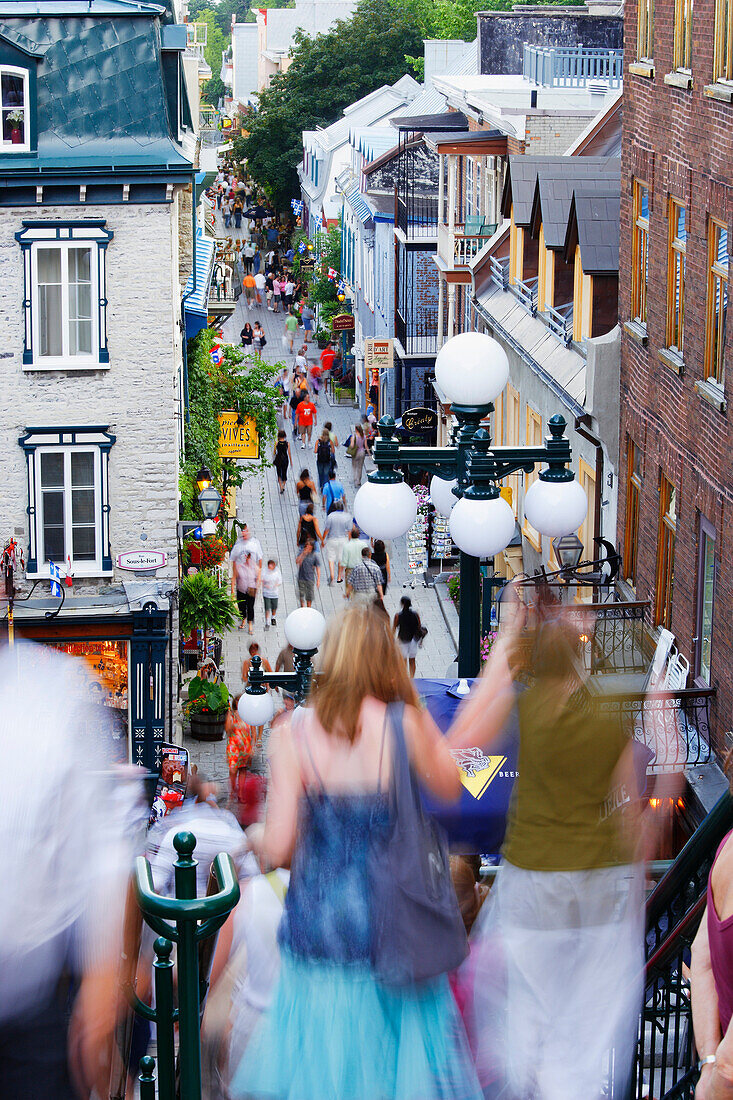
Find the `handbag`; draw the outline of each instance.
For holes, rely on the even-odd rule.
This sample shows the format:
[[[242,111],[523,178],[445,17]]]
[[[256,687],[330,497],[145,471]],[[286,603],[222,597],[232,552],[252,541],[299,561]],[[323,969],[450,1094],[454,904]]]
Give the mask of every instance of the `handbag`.
[[[255,597],[257,593],[257,588],[255,587],[249,587],[247,590],[247,595],[250,597]]]
[[[372,964],[378,978],[385,984],[401,986],[433,978],[457,968],[468,953],[468,942],[450,873],[447,846],[443,830],[423,809],[420,793],[408,758],[403,729],[404,703],[387,705],[384,726],[391,725],[393,733],[393,766],[390,790],[390,830],[386,845],[375,844],[370,859],[373,920]]]

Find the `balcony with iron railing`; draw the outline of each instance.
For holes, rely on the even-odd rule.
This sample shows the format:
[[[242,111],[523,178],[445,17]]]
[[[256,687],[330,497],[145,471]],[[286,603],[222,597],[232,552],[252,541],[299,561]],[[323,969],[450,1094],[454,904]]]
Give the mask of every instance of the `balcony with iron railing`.
[[[408,193],[406,197],[402,195],[397,195],[396,210],[396,226],[404,235],[407,240],[436,240],[438,235],[438,201],[437,197]]]
[[[205,49],[207,44],[208,24],[204,23],[186,23],[187,39],[187,50],[192,53],[196,54],[200,61],[205,61]]]
[[[623,50],[576,47],[565,48],[534,46],[524,44],[523,75],[527,80],[545,87],[582,87],[591,82],[607,84],[609,89],[619,88],[622,82],[623,64]]]
[[[398,307],[395,313],[395,336],[400,343],[405,354],[409,356],[435,356],[438,350],[437,337],[437,311],[429,316],[416,319],[405,318]]]

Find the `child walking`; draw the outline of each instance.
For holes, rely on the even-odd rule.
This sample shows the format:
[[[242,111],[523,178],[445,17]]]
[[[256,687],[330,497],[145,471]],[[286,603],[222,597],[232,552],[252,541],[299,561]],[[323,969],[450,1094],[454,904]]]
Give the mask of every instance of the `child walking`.
[[[276,617],[279,595],[282,584],[282,574],[275,559],[268,559],[267,568],[262,574],[262,585],[265,613],[265,630],[269,629],[270,625],[276,626]]]

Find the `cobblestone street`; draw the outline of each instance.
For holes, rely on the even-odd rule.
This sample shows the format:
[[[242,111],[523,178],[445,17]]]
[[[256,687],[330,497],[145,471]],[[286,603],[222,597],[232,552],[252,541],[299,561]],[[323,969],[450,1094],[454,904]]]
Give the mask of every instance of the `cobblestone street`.
[[[278,652],[285,645],[284,623],[289,613],[298,606],[295,559],[298,516],[295,485],[299,471],[307,465],[317,485],[315,456],[313,450],[319,431],[314,428],[313,441],[305,450],[293,439],[288,424],[287,429],[296,477],[289,471],[286,493],[280,495],[274,468],[247,479],[237,494],[237,518],[248,523],[251,531],[261,542],[265,559],[275,556],[281,568],[283,581],[276,627],[264,631],[264,609],[261,594],[257,598],[254,639],[245,631],[233,630],[225,637],[222,664],[226,682],[233,695],[242,689],[241,669],[251,641],[259,641],[263,655],[274,667]],[[441,677],[455,672],[455,650],[440,609],[435,591],[423,586],[422,578],[412,578],[408,570],[405,538],[399,538],[388,548],[392,578],[384,601],[391,617],[398,610],[400,597],[408,593],[429,632],[417,657],[417,675]],[[265,305],[248,310],[242,295],[232,316],[223,326],[224,340],[237,344],[245,320],[260,320],[268,340],[262,356],[268,362],[293,364],[295,356],[283,347],[284,315],[270,312]],[[351,472],[351,463],[343,443],[359,419],[359,412],[354,407],[331,405],[323,390],[316,400],[319,428],[329,420],[340,442],[337,450],[338,472],[346,491],[348,506],[352,507],[355,492]],[[205,773],[223,783],[226,776],[225,743],[204,744],[185,736],[185,743],[190,750],[193,763],[198,763]],[[345,607],[344,584],[328,585],[327,566],[322,562],[320,587],[316,592],[314,604],[328,619]],[[309,360],[320,356],[319,348],[309,344]],[[323,508],[318,504],[316,514],[321,524],[324,517]],[[367,459],[363,478],[374,466]]]

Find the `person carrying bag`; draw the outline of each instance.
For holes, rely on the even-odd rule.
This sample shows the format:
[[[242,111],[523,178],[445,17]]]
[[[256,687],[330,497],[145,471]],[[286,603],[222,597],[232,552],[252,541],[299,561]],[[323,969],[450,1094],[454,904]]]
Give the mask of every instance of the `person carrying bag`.
[[[392,734],[393,767],[389,794],[390,830],[386,848],[373,850],[370,867],[373,913],[375,925],[372,960],[375,973],[386,985],[409,985],[455,970],[468,955],[468,942],[451,877],[446,839],[440,825],[424,811],[417,783],[408,758],[403,725],[404,703],[394,702],[386,707],[383,750],[389,728]]]

